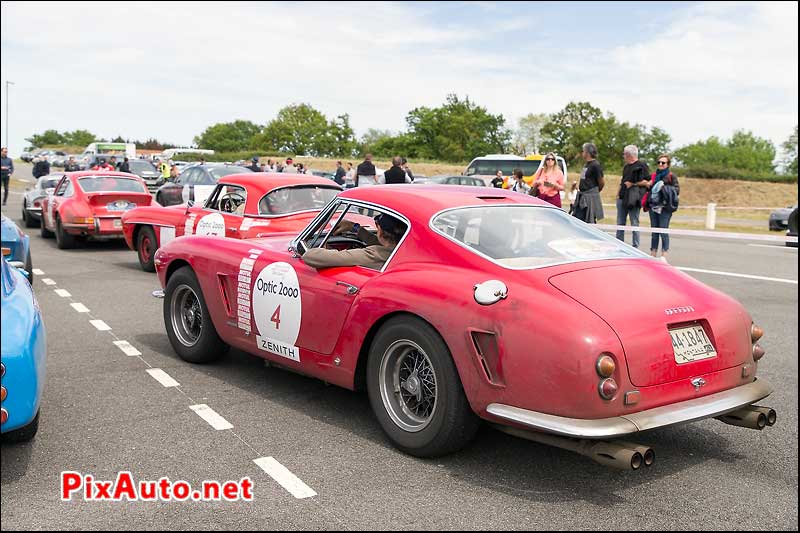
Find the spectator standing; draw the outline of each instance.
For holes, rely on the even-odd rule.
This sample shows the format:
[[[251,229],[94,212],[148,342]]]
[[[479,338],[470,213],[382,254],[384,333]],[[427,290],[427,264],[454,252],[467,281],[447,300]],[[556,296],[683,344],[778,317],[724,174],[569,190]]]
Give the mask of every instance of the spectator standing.
[[[622,177],[616,202],[617,212],[617,218],[616,222],[618,226],[624,226],[629,217],[632,227],[639,227],[639,218],[643,196],[650,184],[649,178],[650,174],[647,164],[638,159],[638,148],[634,145],[629,145],[624,148],[623,155],[626,164],[623,169]],[[639,248],[640,236],[639,231],[633,231],[632,247]],[[617,230],[616,238],[624,242],[625,230]]]
[[[118,165],[118,170],[121,172],[131,173],[130,172],[129,160],[128,157],[124,157],[123,161]]]
[[[345,184],[345,177],[347,173],[344,169],[341,161],[336,161],[336,169],[334,175],[334,181],[338,184],[344,186]]]
[[[392,159],[392,167],[384,173],[386,184],[401,184],[406,183],[407,174],[402,167],[402,159],[398,156],[394,156]]]
[[[165,181],[169,180],[170,176],[170,166],[165,162],[156,159],[156,166],[161,175],[161,178]]]
[[[266,168],[265,166],[265,171],[268,172],[275,172],[276,170],[275,162],[270,158],[268,158]]]
[[[356,170],[356,178],[357,176],[356,186],[366,186],[377,185],[378,183],[376,168],[372,162],[372,154],[366,154],[365,159],[361,164],[359,164]]]
[[[251,164],[250,165],[245,168],[247,168],[254,172],[261,172],[262,170],[258,163],[259,163],[259,159],[257,156],[253,156],[251,160]]]
[[[350,188],[355,187],[355,170],[353,166],[352,162],[348,162],[345,177],[345,188]]]
[[[2,205],[6,205],[9,191],[10,176],[13,174],[14,170],[13,160],[8,157],[8,151],[6,147],[2,147],[0,150],[0,177],[2,181],[3,193]]]
[[[578,182],[576,181],[572,183],[570,191],[568,195],[569,201],[570,201],[569,214],[573,214],[575,205],[575,201],[577,197],[578,193]]]
[[[285,173],[297,173],[297,169],[294,167],[292,158],[287,158],[284,166],[282,172]]]
[[[50,164],[47,159],[47,156],[42,156],[34,165],[32,172],[33,176],[37,179],[42,176],[50,174]]]
[[[113,154],[110,158],[109,163],[113,170],[119,170],[119,164],[116,158]]]
[[[530,190],[530,186],[525,183],[523,178],[524,178],[522,170],[518,168],[514,169],[512,174],[513,178],[511,185],[509,186],[509,190],[516,192],[519,192],[524,194],[528,194]]]
[[[582,148],[582,157],[586,162],[580,178],[573,214],[577,218],[587,223],[593,224],[604,217],[602,202],[600,194],[606,184],[602,167],[597,159],[598,153],[596,145],[592,143],[585,143]]]
[[[555,154],[551,152],[546,154],[543,163],[536,172],[533,185],[531,189],[531,193],[539,198],[560,208],[562,207],[561,197],[560,192],[564,190],[564,186],[565,178],[558,166]]]
[[[178,175],[179,177],[180,172],[177,166],[178,165],[173,164],[170,168],[170,177],[169,179],[174,182],[177,181]]]
[[[661,228],[668,229],[673,212],[677,209],[680,187],[677,178],[670,170],[671,157],[665,154],[658,157],[657,162],[657,171],[651,175],[650,191],[647,195],[644,204],[645,211],[649,210],[649,214],[652,228]],[[662,257],[665,262],[668,253],[670,244],[668,233],[661,234],[653,232],[651,238],[651,256],[656,257],[660,238],[662,247]]]
[[[407,160],[404,156],[402,159],[402,164],[401,166],[405,172],[408,177],[409,178],[405,181],[408,182],[413,182],[414,180],[414,176],[408,164]]]
[[[504,182],[504,178],[502,172],[502,170],[498,170],[495,177],[491,181],[492,186],[495,188],[503,188]]]
[[[204,158],[205,157],[200,157],[199,163],[200,165],[204,165],[206,162]]]
[[[79,164],[75,161],[74,156],[70,156],[68,160],[65,164],[65,172],[70,172],[77,171],[81,170]]]

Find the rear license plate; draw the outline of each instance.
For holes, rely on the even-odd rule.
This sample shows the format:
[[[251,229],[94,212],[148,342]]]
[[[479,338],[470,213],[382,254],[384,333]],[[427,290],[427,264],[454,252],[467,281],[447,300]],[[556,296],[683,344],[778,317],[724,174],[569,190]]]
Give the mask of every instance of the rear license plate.
[[[113,222],[113,227],[117,229],[122,228],[122,224],[121,219],[114,219]]]
[[[675,360],[677,364],[686,363],[716,357],[717,353],[715,349],[701,325],[693,325],[693,326],[671,329],[669,331],[672,342]]]

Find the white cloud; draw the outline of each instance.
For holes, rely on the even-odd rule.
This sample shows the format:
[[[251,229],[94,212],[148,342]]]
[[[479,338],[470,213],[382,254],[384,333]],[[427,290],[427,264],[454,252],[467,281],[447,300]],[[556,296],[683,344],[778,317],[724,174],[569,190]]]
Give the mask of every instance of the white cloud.
[[[628,121],[664,127],[678,145],[714,134],[727,137],[737,128],[749,129],[780,144],[797,124],[797,3],[711,4],[689,5],[661,18],[669,23],[660,32],[619,29],[632,34],[629,43],[615,47],[604,45],[607,33],[599,33],[592,49],[573,47],[576,36],[594,32],[591,21],[563,20],[563,31],[553,32],[527,14],[509,18],[505,24],[492,23],[492,17],[508,17],[507,6],[489,3],[481,13],[485,20],[464,21],[460,4],[328,3],[111,3],[98,10],[97,3],[54,3],[2,2],[2,80],[13,80],[10,121],[12,153],[23,148],[23,138],[46,129],[70,130],[84,128],[103,136],[151,137],[187,144],[209,124],[242,118],[265,124],[284,105],[307,101],[329,116],[348,112],[358,133],[370,128],[403,130],[406,112],[419,105],[439,105],[450,91],[463,95],[512,120],[531,112],[555,112],[571,100],[585,100]]]

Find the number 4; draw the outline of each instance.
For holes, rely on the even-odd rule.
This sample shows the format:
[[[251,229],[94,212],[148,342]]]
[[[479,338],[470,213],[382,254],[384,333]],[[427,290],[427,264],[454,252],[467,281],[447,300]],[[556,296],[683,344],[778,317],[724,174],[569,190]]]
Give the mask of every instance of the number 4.
[[[279,329],[280,321],[280,305],[279,305],[271,316],[270,321],[274,322],[276,326],[276,329]]]

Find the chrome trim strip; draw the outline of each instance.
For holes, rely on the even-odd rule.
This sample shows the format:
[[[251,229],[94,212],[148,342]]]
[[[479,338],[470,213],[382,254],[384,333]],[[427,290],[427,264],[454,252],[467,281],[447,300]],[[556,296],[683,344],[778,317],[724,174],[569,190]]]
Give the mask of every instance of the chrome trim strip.
[[[751,383],[709,395],[626,415],[602,419],[576,419],[556,416],[496,403],[488,405],[487,412],[492,416],[536,430],[570,437],[603,439],[627,435],[638,432],[718,416],[761,400],[773,392],[772,387],[764,380],[760,379]]]
[[[123,221],[123,224],[136,224],[153,226],[166,227],[174,227],[176,226],[170,224],[166,224],[156,223],[148,221],[133,220],[129,220],[127,221]],[[117,218],[119,217],[115,217],[113,218]]]

